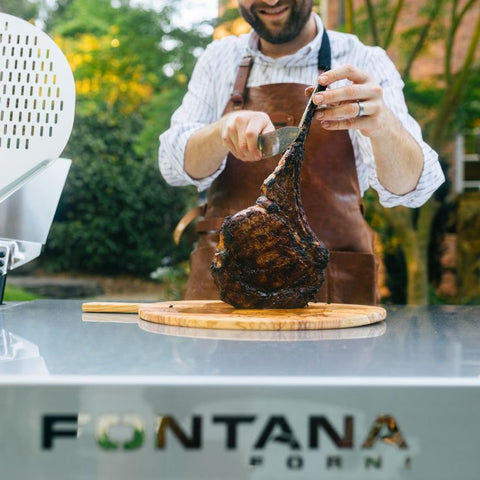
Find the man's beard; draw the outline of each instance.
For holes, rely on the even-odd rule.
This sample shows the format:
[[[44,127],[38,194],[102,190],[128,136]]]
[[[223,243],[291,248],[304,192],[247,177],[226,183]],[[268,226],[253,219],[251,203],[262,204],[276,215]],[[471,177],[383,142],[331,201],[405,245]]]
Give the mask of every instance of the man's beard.
[[[304,27],[310,16],[312,9],[312,4],[313,0],[290,0],[291,8],[289,19],[282,31],[277,33],[270,31],[260,18],[257,16],[256,11],[262,7],[254,4],[249,11],[240,4],[239,8],[243,17],[257,33],[261,38],[270,43],[275,44],[282,44],[287,43],[296,38]]]

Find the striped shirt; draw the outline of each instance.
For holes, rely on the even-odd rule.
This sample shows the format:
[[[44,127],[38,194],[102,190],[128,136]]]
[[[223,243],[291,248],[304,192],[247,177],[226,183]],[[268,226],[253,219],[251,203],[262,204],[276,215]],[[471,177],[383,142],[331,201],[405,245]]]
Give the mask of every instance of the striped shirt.
[[[294,54],[274,59],[264,55],[258,49],[258,36],[254,31],[240,36],[231,36],[212,42],[198,60],[186,94],[181,105],[172,116],[170,128],[160,136],[159,163],[161,173],[168,183],[175,186],[194,185],[201,191],[206,190],[225,167],[225,159],[217,171],[211,176],[198,180],[191,178],[183,169],[185,145],[192,133],[220,118],[232,92],[240,61],[244,55],[252,55],[254,59],[247,86],[252,87],[282,82],[316,85],[318,78],[317,57],[324,28],[320,18],[316,15],[318,34],[315,39]],[[332,55],[332,68],[347,64],[352,64],[372,75],[382,88],[384,101],[397,117],[405,128],[420,144],[424,157],[424,165],[421,177],[415,190],[404,195],[395,195],[384,188],[378,180],[371,142],[356,129],[349,130],[354,152],[359,183],[362,194],[371,186],[378,194],[380,203],[387,207],[402,205],[410,207],[419,207],[429,199],[432,194],[445,180],[436,152],[423,141],[421,130],[417,122],[409,115],[403,94],[404,83],[395,67],[382,48],[363,45],[355,35],[329,31]],[[332,84],[333,88],[347,84],[347,80]]]

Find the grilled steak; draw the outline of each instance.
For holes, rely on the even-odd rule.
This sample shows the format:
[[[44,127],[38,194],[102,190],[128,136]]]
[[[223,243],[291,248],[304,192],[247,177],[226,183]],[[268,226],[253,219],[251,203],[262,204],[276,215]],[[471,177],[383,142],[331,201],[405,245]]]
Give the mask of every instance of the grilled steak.
[[[301,167],[305,150],[305,142],[316,106],[310,99],[301,122],[299,135],[282,157],[273,173],[263,183],[260,196],[254,205],[231,216],[226,217],[220,232],[220,238],[211,268],[215,283],[219,289],[221,299],[237,308],[298,308],[306,306],[315,296],[324,281],[324,271],[328,262],[328,250],[318,239],[309,226],[301,204],[300,181]]]

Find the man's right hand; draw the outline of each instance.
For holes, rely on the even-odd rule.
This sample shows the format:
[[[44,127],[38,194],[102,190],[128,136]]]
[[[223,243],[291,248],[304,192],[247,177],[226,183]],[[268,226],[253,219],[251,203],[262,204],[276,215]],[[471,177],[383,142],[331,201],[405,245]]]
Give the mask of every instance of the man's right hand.
[[[243,161],[259,161],[261,158],[261,152],[258,148],[258,135],[263,134],[274,130],[275,128],[268,115],[263,112],[249,111],[243,110],[229,113],[223,117],[220,121],[221,136],[223,143],[234,156]]]
[[[267,113],[242,110],[229,113],[225,115],[217,121],[200,129],[193,133],[187,143],[184,158],[184,169],[193,179],[201,179],[213,174],[221,165],[225,157],[230,152],[241,161],[257,161],[261,159],[261,153],[258,147],[258,135],[275,130],[274,126]]]

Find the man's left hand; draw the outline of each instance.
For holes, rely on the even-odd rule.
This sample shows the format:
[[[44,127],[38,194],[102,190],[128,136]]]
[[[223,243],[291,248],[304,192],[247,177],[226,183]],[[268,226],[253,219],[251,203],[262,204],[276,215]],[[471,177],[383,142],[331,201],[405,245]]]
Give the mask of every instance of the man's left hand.
[[[350,65],[345,65],[320,74],[318,83],[327,87],[335,82],[342,80],[349,80],[353,83],[337,88],[329,88],[314,95],[313,102],[319,106],[314,117],[321,121],[322,126],[328,130],[360,129],[363,134],[370,137],[381,134],[384,126],[391,114],[383,100],[383,89],[370,75],[354,66]],[[306,91],[306,95],[311,95],[314,87],[309,87]]]
[[[327,87],[338,81],[349,80],[350,84],[333,88],[328,88],[324,91],[315,94],[313,100],[318,107],[314,117],[320,120],[322,127],[329,130],[359,129],[362,134],[370,138],[375,161],[378,179],[385,188],[396,195],[403,195],[414,190],[419,180],[423,167],[423,153],[418,142],[405,130],[400,122],[384,102],[382,87],[367,73],[351,65],[345,65],[323,73],[319,76],[318,83]],[[306,88],[306,94],[312,94],[314,87]]]

